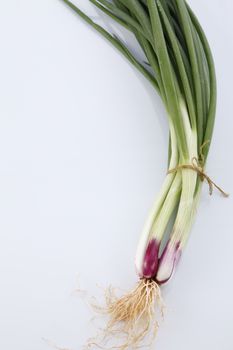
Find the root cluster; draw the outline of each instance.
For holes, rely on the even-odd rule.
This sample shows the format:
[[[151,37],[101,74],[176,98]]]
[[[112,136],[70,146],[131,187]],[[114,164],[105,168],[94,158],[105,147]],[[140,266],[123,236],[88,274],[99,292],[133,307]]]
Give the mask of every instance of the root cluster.
[[[159,320],[163,315],[164,308],[161,296],[160,288],[154,280],[142,279],[132,291],[124,295],[120,298],[116,297],[113,289],[109,288],[106,292],[106,308],[100,310],[107,313],[109,317],[109,320],[106,327],[102,332],[102,336],[97,339],[91,339],[88,344],[88,348],[98,347],[104,349],[118,349],[122,350],[129,349],[135,349],[141,347],[142,345],[147,346],[151,345],[157,333],[159,325]],[[108,341],[115,344],[114,346],[107,346]],[[106,346],[102,346],[103,343]]]

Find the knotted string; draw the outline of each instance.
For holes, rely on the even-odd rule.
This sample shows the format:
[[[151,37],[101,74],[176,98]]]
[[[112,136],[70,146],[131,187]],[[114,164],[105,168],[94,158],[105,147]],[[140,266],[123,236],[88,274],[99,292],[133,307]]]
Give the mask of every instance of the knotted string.
[[[205,173],[204,169],[204,165],[205,161],[203,153],[203,149],[208,142],[209,144],[209,141],[207,141],[201,146],[200,151],[200,160],[195,157],[192,158],[191,163],[192,164],[185,164],[179,165],[174,168],[169,170],[168,174],[174,173],[180,170],[187,169],[195,171],[200,177],[202,183],[205,179],[206,180],[209,186],[209,194],[212,195],[213,193],[214,188],[215,188],[225,197],[229,197],[229,194],[228,194],[220,187]]]

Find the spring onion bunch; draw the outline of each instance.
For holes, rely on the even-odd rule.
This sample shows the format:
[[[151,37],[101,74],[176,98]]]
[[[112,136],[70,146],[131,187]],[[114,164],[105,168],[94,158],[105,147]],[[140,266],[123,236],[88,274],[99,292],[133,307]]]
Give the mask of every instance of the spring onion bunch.
[[[146,58],[145,62],[140,62],[125,44],[115,35],[107,31],[99,25],[68,0],[62,0],[73,10],[120,51],[123,55],[137,70],[141,72],[160,96],[166,109],[169,128],[169,148],[168,171],[159,194],[146,221],[137,249],[135,262],[140,281],[134,290],[119,299],[107,298],[107,304],[110,320],[107,328],[111,335],[121,331],[126,340],[118,347],[124,349],[128,347],[141,345],[144,337],[157,328],[154,308],[155,304],[160,302],[160,286],[164,283],[169,281],[179,260],[187,241],[200,195],[203,180],[207,180],[211,191],[214,184],[204,172],[206,162],[212,137],[216,108],[216,81],[214,63],[207,39],[195,15],[185,0],[88,0],[95,6],[129,31],[133,33],[143,51]],[[172,221],[172,227],[168,241],[163,244],[167,227]]]

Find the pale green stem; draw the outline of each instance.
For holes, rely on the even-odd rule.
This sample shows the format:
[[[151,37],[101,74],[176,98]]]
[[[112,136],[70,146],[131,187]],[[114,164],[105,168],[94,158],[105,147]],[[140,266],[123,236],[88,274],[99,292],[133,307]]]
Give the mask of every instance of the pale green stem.
[[[154,203],[150,211],[139,240],[136,253],[135,262],[136,268],[139,273],[142,267],[143,262],[145,253],[150,235],[152,227],[157,217],[162,209],[163,204],[172,185],[176,177],[175,174],[167,174],[159,194]],[[174,129],[170,120],[169,123],[171,139],[171,157],[169,165],[169,168],[173,168],[177,165],[178,159],[178,150],[176,137]]]

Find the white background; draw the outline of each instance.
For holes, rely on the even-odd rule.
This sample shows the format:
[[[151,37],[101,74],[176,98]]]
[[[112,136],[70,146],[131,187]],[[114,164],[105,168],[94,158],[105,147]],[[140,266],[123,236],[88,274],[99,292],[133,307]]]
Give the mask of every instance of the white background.
[[[50,348],[43,338],[68,349],[79,349],[94,332],[94,328],[89,321],[93,313],[74,292],[78,281],[90,295],[101,295],[96,283],[106,288],[110,283],[128,289],[133,287],[137,279],[134,270],[134,252],[144,220],[163,179],[166,170],[167,144],[167,125],[162,105],[150,86],[126,61],[122,56],[58,0],[1,0],[0,5],[0,252],[0,350],[45,350]],[[197,218],[187,247],[175,277],[164,291],[167,314],[154,347],[158,350],[207,350],[233,350],[233,273],[232,197],[226,200],[217,193],[211,198],[205,185]],[[233,170],[232,163],[233,136],[232,91],[233,33],[232,14],[232,0],[214,0],[207,2],[192,0],[191,4],[206,31],[215,57],[218,80],[218,109],[214,139],[208,163],[208,173],[229,192],[233,192],[232,185]],[[80,0],[79,5],[99,21],[100,16],[86,0]],[[130,45],[134,45],[130,35],[122,35]]]

